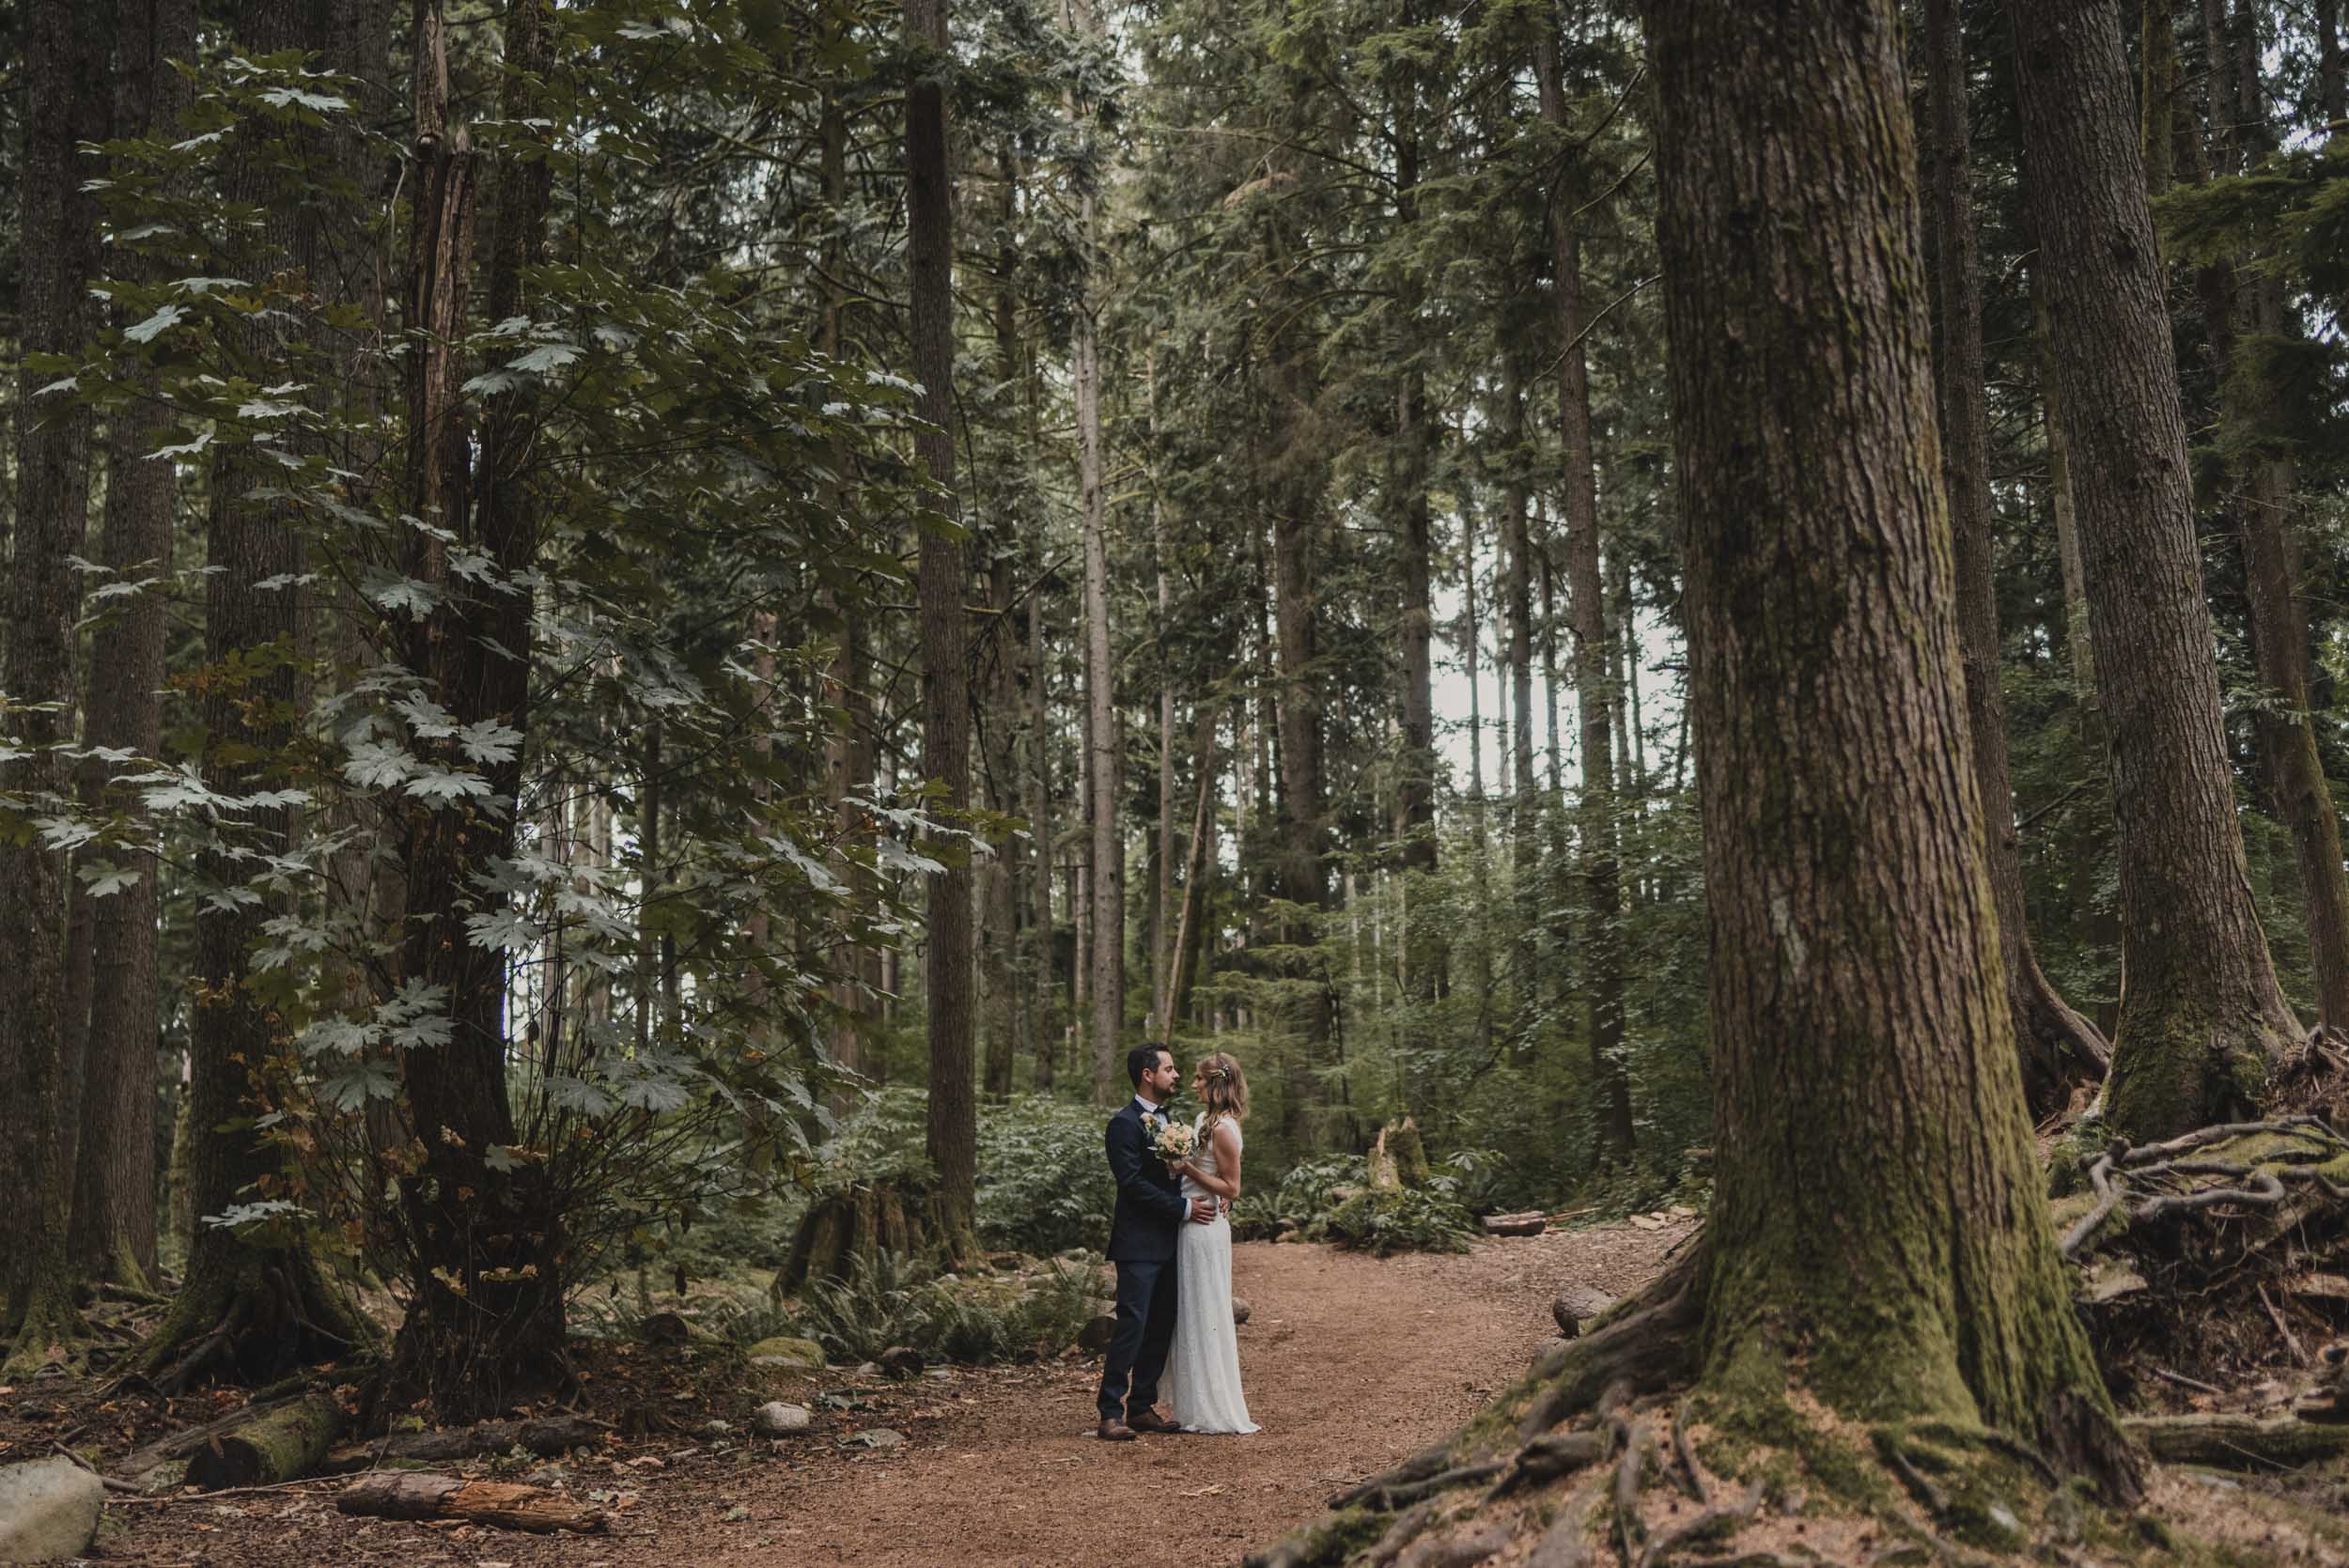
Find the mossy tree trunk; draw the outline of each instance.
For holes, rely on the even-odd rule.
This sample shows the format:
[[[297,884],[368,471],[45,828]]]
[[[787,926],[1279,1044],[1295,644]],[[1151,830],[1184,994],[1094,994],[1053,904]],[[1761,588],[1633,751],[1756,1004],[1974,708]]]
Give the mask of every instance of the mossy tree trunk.
[[[2110,1048],[2095,1027],[2064,1002],[2038,963],[2026,922],[2023,878],[2009,775],[2006,722],[2001,689],[1981,289],[1968,134],[1964,34],[1957,0],[1926,0],[1923,23],[1934,190],[1927,219],[1937,242],[1937,352],[1935,356],[1945,488],[1954,548],[1959,630],[1977,785],[1984,811],[1990,880],[1998,912],[2002,970],[2030,1104],[2042,1113],[2061,1107],[2075,1086],[2103,1079]]]
[[[2259,1101],[2272,1058],[2297,1037],[2253,907],[2222,729],[2215,656],[2194,528],[2192,484],[2166,303],[2166,277],[2148,208],[2133,97],[2114,0],[2019,0],[2013,8],[2031,218],[2042,254],[2056,379],[2067,423],[2085,582],[2103,707],[2109,727],[2126,978],[2114,1040],[2107,1114],[2118,1130],[2141,1141],[2238,1116]]]
[[[1731,1422],[1803,1388],[1838,1414],[1873,1422],[1936,1418],[2007,1430],[2117,1493],[2135,1489],[2133,1463],[2075,1313],[2041,1189],[2004,995],[1964,695],[1948,516],[1939,478],[1918,225],[1917,176],[1895,4],[1806,0],[1770,8],[1650,0],[1646,22],[1661,114],[1656,138],[1681,515],[1688,527],[1688,607],[1710,914],[1718,1189],[1703,1274],[1701,1389]]]

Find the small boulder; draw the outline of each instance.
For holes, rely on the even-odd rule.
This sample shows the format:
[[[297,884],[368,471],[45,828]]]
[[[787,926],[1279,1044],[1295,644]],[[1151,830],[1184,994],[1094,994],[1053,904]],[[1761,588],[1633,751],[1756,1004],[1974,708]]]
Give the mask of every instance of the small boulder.
[[[920,1375],[926,1364],[926,1357],[916,1348],[898,1344],[884,1351],[879,1363],[883,1371],[894,1377],[908,1378]]]
[[[748,1357],[753,1366],[786,1370],[817,1371],[825,1365],[824,1354],[817,1343],[805,1339],[777,1336],[762,1340],[749,1346]]]
[[[760,1435],[772,1437],[804,1434],[812,1429],[814,1417],[806,1407],[775,1400],[763,1405],[753,1415],[752,1425]]]
[[[879,1363],[871,1361],[858,1363],[854,1370],[853,1376],[861,1382],[874,1382],[884,1375],[883,1370]]]
[[[1542,1234],[1547,1226],[1547,1218],[1539,1210],[1521,1213],[1486,1216],[1480,1221],[1484,1234],[1495,1236],[1530,1236]]]
[[[1117,1320],[1111,1314],[1100,1314],[1091,1319],[1080,1333],[1076,1342],[1079,1349],[1091,1353],[1105,1353],[1114,1337]]]
[[[1614,1297],[1589,1284],[1568,1284],[1553,1297],[1552,1312],[1562,1335],[1567,1338],[1579,1337],[1582,1325],[1603,1313],[1614,1304]]]
[[[84,1556],[94,1539],[103,1505],[104,1488],[98,1477],[62,1456],[0,1467],[0,1563],[38,1563],[65,1560]]]
[[[1252,1314],[1252,1305],[1244,1298],[1235,1296],[1232,1299],[1233,1319],[1236,1325],[1244,1325],[1249,1321]]]

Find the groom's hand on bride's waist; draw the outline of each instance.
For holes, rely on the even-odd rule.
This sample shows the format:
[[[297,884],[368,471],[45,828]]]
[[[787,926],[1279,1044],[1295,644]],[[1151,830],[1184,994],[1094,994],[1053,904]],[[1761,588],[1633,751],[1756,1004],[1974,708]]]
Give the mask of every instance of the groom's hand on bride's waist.
[[[1191,1222],[1201,1224],[1211,1223],[1219,1215],[1219,1204],[1214,1199],[1197,1198],[1190,1201],[1190,1219]]]

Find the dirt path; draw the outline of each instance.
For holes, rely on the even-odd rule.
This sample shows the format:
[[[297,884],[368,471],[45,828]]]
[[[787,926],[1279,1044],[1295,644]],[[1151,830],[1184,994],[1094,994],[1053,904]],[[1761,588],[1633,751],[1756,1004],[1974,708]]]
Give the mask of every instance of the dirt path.
[[[1237,1559],[1317,1511],[1335,1487],[1390,1464],[1452,1429],[1518,1375],[1553,1329],[1547,1303],[1558,1284],[1572,1277],[1621,1291],[1648,1278],[1680,1231],[1599,1230],[1480,1245],[1469,1255],[1372,1259],[1313,1246],[1253,1244],[1236,1249],[1235,1285],[1254,1314],[1240,1335],[1243,1375],[1260,1433],[1245,1437],[1167,1437],[1105,1446],[1091,1436],[1097,1365],[998,1374],[999,1388],[906,1456],[865,1461],[841,1475],[752,1481],[743,1489],[753,1520],[688,1541],[670,1536],[671,1560],[741,1568],[783,1560],[835,1562],[867,1568],[1044,1564],[1184,1568]]]
[[[907,1433],[908,1447],[869,1452],[845,1442],[846,1426],[774,1456],[701,1451],[681,1438],[646,1444],[571,1472],[568,1486],[634,1492],[616,1536],[553,1538],[342,1518],[325,1495],[282,1495],[108,1510],[128,1528],[101,1542],[104,1562],[305,1568],[381,1563],[552,1568],[852,1563],[857,1568],[1188,1567],[1230,1562],[1318,1512],[1327,1494],[1447,1433],[1522,1373],[1537,1347],[1554,1334],[1548,1303],[1558,1286],[1578,1280],[1621,1295],[1653,1276],[1686,1224],[1647,1229],[1615,1226],[1479,1244],[1467,1255],[1375,1259],[1308,1245],[1248,1244],[1236,1250],[1236,1291],[1252,1305],[1239,1351],[1252,1414],[1265,1430],[1246,1437],[1160,1437],[1106,1446],[1091,1436],[1097,1360],[962,1372],[903,1389],[890,1407],[853,1420]]]

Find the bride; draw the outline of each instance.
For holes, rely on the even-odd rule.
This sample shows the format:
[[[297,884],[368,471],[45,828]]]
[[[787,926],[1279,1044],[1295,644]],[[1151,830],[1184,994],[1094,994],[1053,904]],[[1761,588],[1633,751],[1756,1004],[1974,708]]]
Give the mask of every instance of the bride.
[[[1209,1194],[1221,1201],[1213,1222],[1181,1226],[1176,1274],[1177,1312],[1166,1374],[1174,1419],[1189,1432],[1242,1435],[1259,1430],[1250,1418],[1241,1384],[1232,1308],[1231,1227],[1224,1212],[1241,1192],[1241,1124],[1249,1100],[1242,1068],[1229,1053],[1217,1052],[1201,1060],[1195,1067],[1191,1089],[1204,1109],[1198,1120],[1195,1154],[1173,1166],[1187,1200]]]

